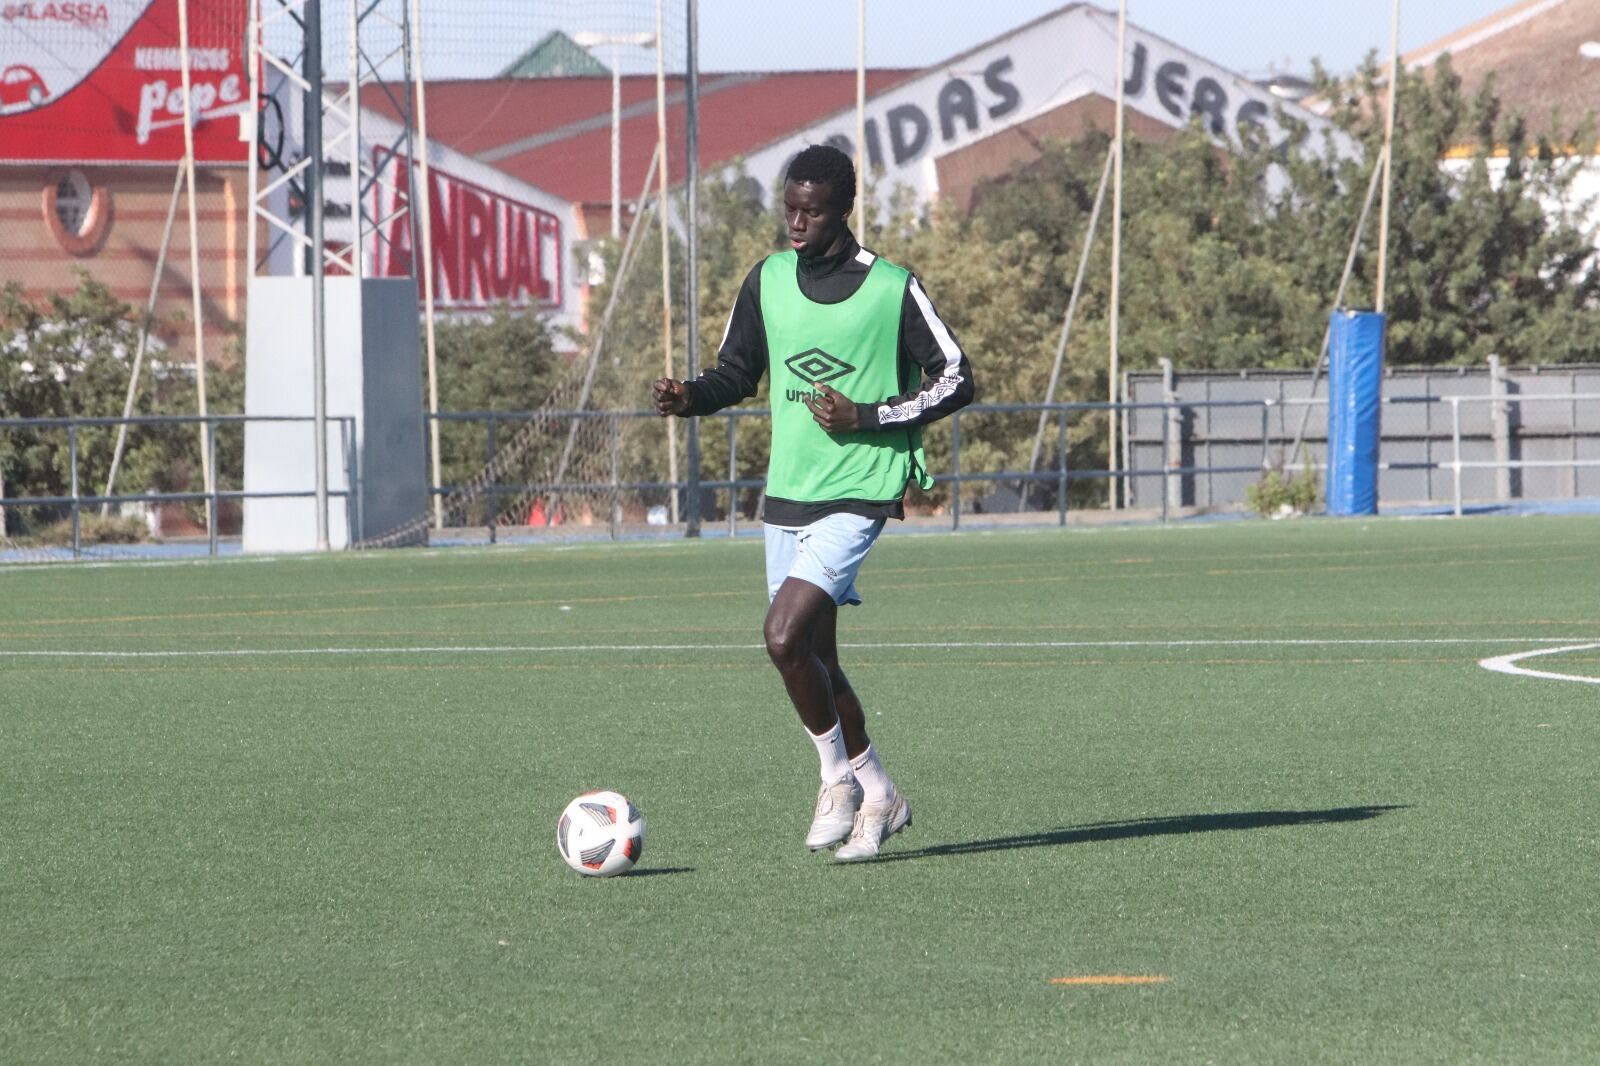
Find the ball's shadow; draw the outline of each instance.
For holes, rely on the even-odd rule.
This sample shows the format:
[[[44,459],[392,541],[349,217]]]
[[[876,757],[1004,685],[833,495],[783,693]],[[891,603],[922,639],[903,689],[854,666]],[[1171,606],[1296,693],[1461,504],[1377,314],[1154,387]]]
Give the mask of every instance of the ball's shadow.
[[[1365,821],[1392,811],[1407,809],[1408,805],[1372,805],[1313,810],[1246,811],[1186,815],[1091,823],[1026,834],[936,845],[905,851],[896,850],[881,854],[876,861],[883,862],[974,854],[1026,848],[1096,843],[1145,837],[1233,830],[1244,830]]]
[[[625,878],[635,878],[690,873],[694,872],[694,868],[688,867],[655,867],[653,868],[634,868],[620,875]]]

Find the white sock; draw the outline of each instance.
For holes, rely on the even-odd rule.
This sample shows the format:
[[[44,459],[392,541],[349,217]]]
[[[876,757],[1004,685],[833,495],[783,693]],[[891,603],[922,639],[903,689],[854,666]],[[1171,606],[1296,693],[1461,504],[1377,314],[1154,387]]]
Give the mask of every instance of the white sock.
[[[844,780],[851,775],[851,766],[843,739],[840,726],[836,723],[830,731],[820,736],[806,731],[816,748],[819,756],[821,781],[825,784],[834,784]]]
[[[864,790],[864,802],[883,802],[893,793],[893,785],[879,758],[875,745],[870,744],[864,753],[850,760],[849,765]]]

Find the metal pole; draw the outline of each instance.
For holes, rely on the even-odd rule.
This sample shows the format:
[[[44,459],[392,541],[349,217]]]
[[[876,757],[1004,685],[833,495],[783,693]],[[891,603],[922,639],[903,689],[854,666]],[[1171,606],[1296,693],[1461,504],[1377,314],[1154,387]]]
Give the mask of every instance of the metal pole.
[[[612,113],[610,150],[611,172],[611,209],[610,224],[612,240],[620,239],[621,233],[620,143],[620,114],[621,104],[620,81],[620,44],[612,42]]]
[[[81,555],[81,540],[79,492],[78,448],[77,425],[73,424],[68,426],[71,503],[71,519],[72,553],[75,559]]]
[[[727,416],[728,432],[728,477],[729,485],[728,532],[730,541],[736,537],[738,510],[737,467],[737,448],[736,417],[730,412]]]
[[[620,456],[621,422],[619,416],[613,415],[609,420],[611,428],[610,456],[611,464],[611,501],[609,530],[612,541],[618,539],[621,506],[620,497]]]
[[[687,298],[686,315],[686,378],[693,380],[698,374],[698,313],[699,309],[698,268],[699,91],[698,82],[698,0],[687,0],[686,157],[687,208],[686,249]],[[685,537],[700,536],[699,468],[698,420],[689,418],[687,428],[687,505]]]
[[[203,321],[199,260],[197,209],[195,190],[195,159],[193,129],[195,120],[191,89],[188,17],[188,0],[178,0],[181,82],[183,91],[186,183],[187,187],[189,251],[191,279],[191,296],[194,340],[194,360],[197,396],[197,412],[203,419],[207,413],[207,395],[203,340]],[[214,475],[205,448],[203,429],[201,435],[203,481],[206,492],[212,490]]]
[[[150,329],[154,316],[154,310],[175,219],[176,210],[182,190],[186,168],[181,166],[177,170],[146,306],[140,325],[140,334],[125,400],[122,417],[126,419],[131,417],[136,397],[143,359],[147,349]],[[111,497],[124,452],[128,426],[124,421],[119,427],[103,496]],[[109,514],[110,500],[105,500],[100,507],[102,516]]]
[[[415,94],[418,129],[418,162],[420,166],[420,203],[422,214],[420,225],[416,227],[420,232],[428,386],[428,404],[431,453],[431,472],[434,528],[441,529],[443,525],[443,498],[441,492],[440,426],[438,419],[438,381],[435,327],[435,284],[432,240],[431,185],[424,82],[426,73],[422,62],[420,27],[421,23],[420,0],[411,0],[411,17],[412,51],[416,58]]]
[[[659,219],[662,301],[662,337],[664,376],[673,378],[671,273],[670,260],[670,231],[668,157],[664,63],[664,0],[657,0],[656,56],[657,60],[656,81],[659,169],[658,174]],[[669,480],[676,483],[678,475],[677,438],[677,418],[666,418],[668,469]],[[679,518],[677,493],[673,492],[669,497],[670,521],[675,525]]]
[[[856,77],[855,197],[857,239],[865,244],[868,228],[867,211],[865,200],[865,173],[868,163],[865,150],[865,64],[866,42],[865,16],[866,0],[858,0],[858,51]]]
[[[1058,501],[1058,524],[1065,527],[1067,514],[1069,481],[1068,474],[1068,447],[1069,441],[1068,430],[1067,409],[1061,408],[1059,414],[1058,444],[1059,462]]]
[[[1044,401],[1047,405],[1053,402],[1077,306],[1086,277],[1090,254],[1106,190],[1111,176],[1114,149],[1108,151],[1087,228],[1078,266],[1061,330]],[[1048,415],[1048,409],[1041,409],[1028,469],[1029,475],[1035,472],[1042,445],[1042,439]],[[1024,509],[1031,482],[1025,481],[1019,494],[1018,513]]]
[[[1113,221],[1109,324],[1109,349],[1108,382],[1109,400],[1114,406],[1117,401],[1119,365],[1120,269],[1122,214],[1123,159],[1127,1],[1119,2],[1117,48],[1116,101],[1113,150]],[[1108,462],[1110,473],[1108,484],[1110,510],[1118,508],[1117,453],[1119,414],[1117,407],[1108,408],[1109,429]]]
[[[208,554],[214,557],[218,554],[218,534],[219,502],[217,486],[213,483],[208,495]],[[204,425],[206,440],[206,449],[213,469],[215,469],[216,445],[216,424],[208,419]]]
[[[1458,517],[1462,516],[1461,439],[1460,412],[1460,402],[1458,397],[1450,397],[1452,409],[1453,477],[1454,515]]]
[[[961,442],[960,413],[959,409],[952,417],[952,526],[952,532],[959,529],[961,509],[961,473],[960,462]]]
[[[306,172],[306,195],[311,231],[312,283],[312,358],[314,403],[313,419],[315,484],[315,512],[317,551],[329,550],[328,482],[326,380],[326,342],[324,298],[325,262],[322,111],[323,95],[321,0],[307,0],[303,10],[306,77],[308,85],[304,140],[309,162]]]
[[[1170,406],[1164,406],[1162,413],[1163,432],[1162,437],[1162,456],[1165,469],[1163,480],[1163,491],[1161,495],[1161,520],[1165,525],[1169,520],[1170,499],[1171,495],[1172,464],[1170,460],[1171,432]],[[1170,360],[1162,360],[1168,365],[1163,369],[1170,369]],[[1164,398],[1164,404],[1170,403],[1170,398]]]
[[[349,81],[347,88],[350,193],[351,199],[351,230],[349,250],[351,276],[359,280],[363,275],[361,259],[362,243],[362,215],[360,120],[361,49],[360,44],[360,10],[364,0],[350,0],[348,30]]]
[[[1391,24],[1391,48],[1388,95],[1384,141],[1384,181],[1380,217],[1379,254],[1375,295],[1375,309],[1381,314],[1385,308],[1388,242],[1392,180],[1392,148],[1399,80],[1398,34],[1400,9],[1400,0],[1393,0]]]
[[[486,461],[485,469],[490,471],[490,483],[488,487],[487,532],[489,543],[493,545],[497,541],[498,499],[498,482],[499,476],[494,467],[497,450],[496,429],[496,419],[491,414],[487,421]],[[548,513],[546,517],[548,523]]]

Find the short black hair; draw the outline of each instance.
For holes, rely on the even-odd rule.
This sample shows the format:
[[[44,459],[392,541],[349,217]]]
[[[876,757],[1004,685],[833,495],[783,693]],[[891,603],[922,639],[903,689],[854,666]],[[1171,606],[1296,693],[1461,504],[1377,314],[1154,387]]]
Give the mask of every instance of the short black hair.
[[[847,213],[854,205],[856,174],[852,161],[843,151],[831,145],[813,144],[804,149],[791,161],[786,174],[786,181],[820,184],[827,184],[832,190],[834,204]]]

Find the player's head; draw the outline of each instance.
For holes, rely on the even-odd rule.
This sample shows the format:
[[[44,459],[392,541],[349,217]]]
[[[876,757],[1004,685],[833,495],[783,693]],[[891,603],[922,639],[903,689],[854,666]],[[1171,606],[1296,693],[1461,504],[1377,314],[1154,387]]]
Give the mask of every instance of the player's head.
[[[784,193],[784,213],[787,237],[798,254],[808,258],[835,253],[843,242],[847,229],[847,220],[853,206],[855,187],[855,169],[849,157],[836,148],[826,145],[811,145],[797,155],[787,169]]]

